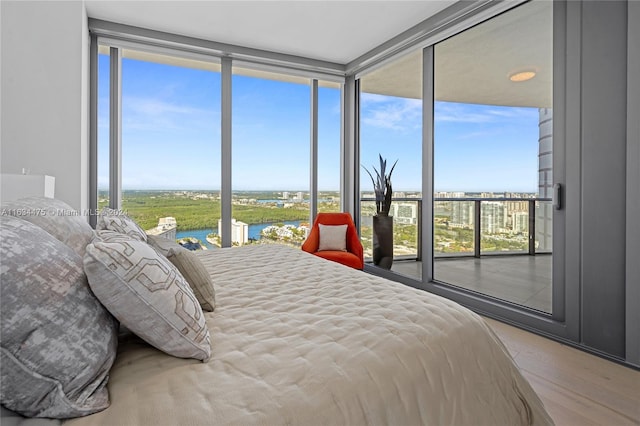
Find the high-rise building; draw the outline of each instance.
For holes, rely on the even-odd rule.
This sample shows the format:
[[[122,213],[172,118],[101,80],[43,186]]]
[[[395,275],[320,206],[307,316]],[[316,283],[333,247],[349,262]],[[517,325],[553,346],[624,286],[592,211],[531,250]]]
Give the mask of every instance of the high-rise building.
[[[234,244],[242,245],[248,242],[248,224],[245,223],[232,218],[231,221],[231,242]],[[218,221],[218,230],[222,229],[221,218]]]
[[[460,202],[456,201],[451,203],[452,211],[450,226],[457,227],[473,227],[474,217],[474,202]]]
[[[529,228],[529,213],[522,211],[519,211],[512,213],[513,231],[517,233],[527,233]]]
[[[539,165],[538,198],[553,198],[553,157],[552,153],[553,145],[553,120],[552,109],[548,108],[539,108],[539,146],[538,161]],[[551,251],[552,245],[553,206],[551,202],[536,202],[536,233],[537,249],[543,251]]]
[[[463,192],[435,192],[434,197],[435,198],[463,198],[467,195]]]
[[[507,211],[509,215],[515,212],[527,212],[528,210],[528,201],[509,201],[505,203],[507,207]]]
[[[507,208],[504,202],[494,201],[481,203],[481,231],[487,233],[496,233],[505,231],[507,222]]]
[[[176,240],[177,223],[175,217],[164,217],[159,219],[158,225],[154,228],[145,231],[147,234],[159,236],[167,239],[172,241]]]
[[[391,209],[390,213],[394,218],[394,222],[404,224],[417,224],[418,212],[418,207],[417,203],[403,202],[395,202],[391,204]]]

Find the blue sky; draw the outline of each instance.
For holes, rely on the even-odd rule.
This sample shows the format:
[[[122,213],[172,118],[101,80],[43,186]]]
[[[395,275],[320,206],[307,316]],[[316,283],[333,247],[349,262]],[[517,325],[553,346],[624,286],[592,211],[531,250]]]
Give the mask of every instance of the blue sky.
[[[124,189],[220,189],[220,74],[212,72],[125,59],[123,63],[122,161]],[[535,192],[537,188],[538,109],[435,102],[435,190],[440,191],[490,191]],[[308,190],[309,158],[310,89],[307,85],[281,82],[233,75],[233,190]],[[421,155],[422,121],[420,100],[399,98],[363,93],[361,97],[361,164],[370,170],[378,164],[378,153],[392,162],[399,160],[393,175],[394,190],[421,191]],[[319,91],[319,190],[337,190],[339,185],[340,111],[340,90],[321,87]],[[108,57],[99,55],[99,147],[98,182],[101,189],[108,187]],[[361,168],[362,191],[371,191],[371,181]]]

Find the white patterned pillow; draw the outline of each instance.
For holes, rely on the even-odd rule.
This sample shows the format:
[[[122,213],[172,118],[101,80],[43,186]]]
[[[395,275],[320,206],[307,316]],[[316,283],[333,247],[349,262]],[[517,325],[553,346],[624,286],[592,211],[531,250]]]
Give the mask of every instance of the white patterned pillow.
[[[135,221],[121,211],[105,207],[101,211],[97,219],[96,230],[109,230],[128,235],[129,236],[137,240],[147,242],[147,235]]]
[[[319,246],[318,251],[346,251],[346,239],[347,225],[327,225],[319,224]]]
[[[184,248],[177,243],[162,237],[150,235],[148,237],[148,244],[169,260],[180,272],[189,284],[195,295],[203,310],[208,311],[214,311],[215,307],[215,292],[213,282],[209,273],[198,257],[191,251]]]
[[[109,404],[107,385],[109,370],[115,359],[117,346],[117,322],[92,293],[83,270],[82,258],[70,248],[34,224],[11,216],[0,217],[1,254],[2,264],[0,279],[2,291],[0,311],[1,321],[1,355],[0,366],[1,402],[3,406],[29,417],[69,418],[87,415],[107,408]]]
[[[19,217],[38,226],[70,247],[82,257],[86,247],[94,236],[94,232],[88,222],[86,217],[61,200],[43,197],[27,197],[20,199],[2,203],[2,216],[9,215]]]
[[[211,355],[210,336],[201,307],[189,286],[178,270],[165,258],[144,242],[132,238],[128,241],[106,242],[96,238],[88,245],[84,259],[84,265],[91,288],[96,296],[104,305],[123,325],[153,346],[171,355],[183,358],[193,358],[207,361]]]
[[[132,238],[131,236],[114,231],[105,229],[96,231],[96,235],[101,241],[106,242],[126,242],[136,238]]]

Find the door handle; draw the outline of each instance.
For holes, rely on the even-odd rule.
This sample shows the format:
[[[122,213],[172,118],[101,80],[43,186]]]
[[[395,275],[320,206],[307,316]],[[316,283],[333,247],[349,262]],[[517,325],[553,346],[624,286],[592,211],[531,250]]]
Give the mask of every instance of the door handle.
[[[553,196],[552,201],[553,205],[556,210],[560,210],[562,207],[562,186],[560,183],[556,183],[553,187]]]

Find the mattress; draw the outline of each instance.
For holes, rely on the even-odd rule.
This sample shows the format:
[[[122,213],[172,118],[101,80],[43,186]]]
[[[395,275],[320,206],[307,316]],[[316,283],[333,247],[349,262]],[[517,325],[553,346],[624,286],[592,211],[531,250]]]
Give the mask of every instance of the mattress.
[[[131,335],[123,340],[108,383],[112,406],[102,412],[64,422],[69,425],[126,425],[317,424],[488,425],[553,424],[542,403],[523,376],[499,339],[478,315],[447,299],[328,261],[296,249],[273,244],[203,251],[198,254],[214,279],[217,302],[215,312],[205,313],[211,336],[212,356],[208,362],[170,357]]]

